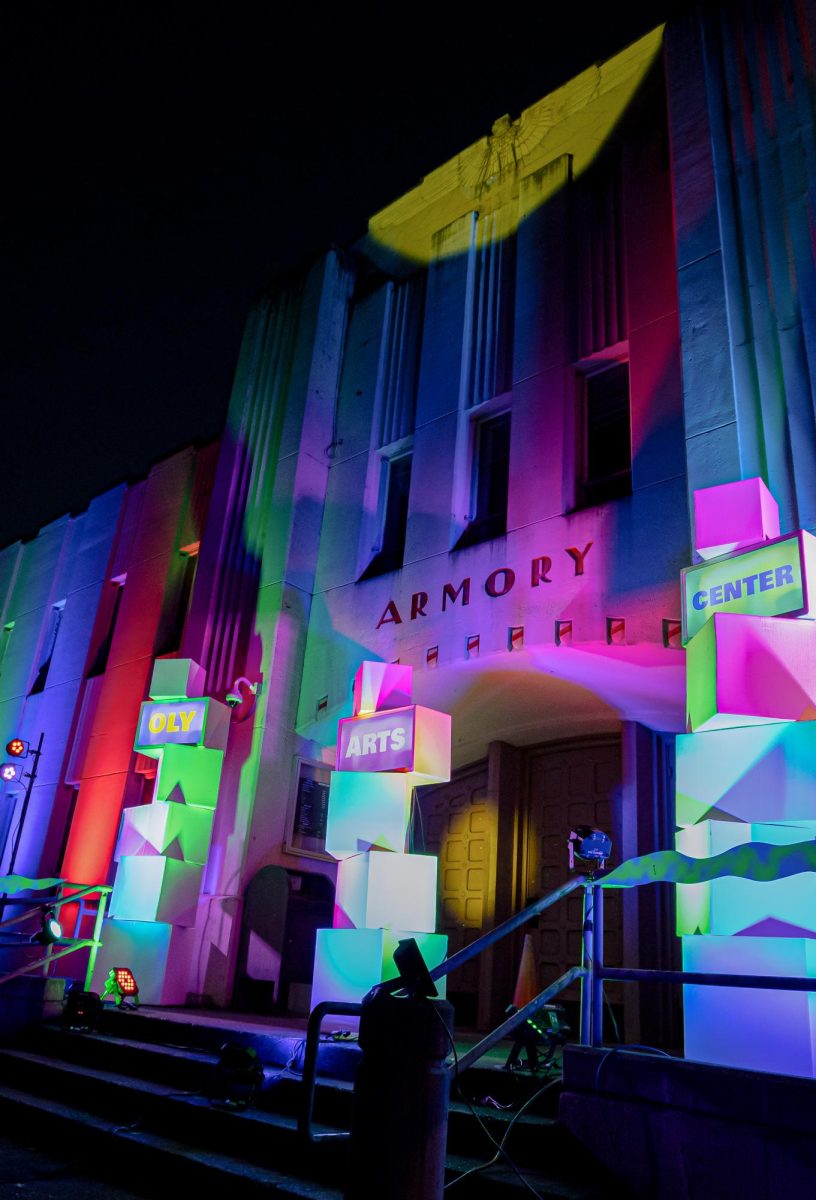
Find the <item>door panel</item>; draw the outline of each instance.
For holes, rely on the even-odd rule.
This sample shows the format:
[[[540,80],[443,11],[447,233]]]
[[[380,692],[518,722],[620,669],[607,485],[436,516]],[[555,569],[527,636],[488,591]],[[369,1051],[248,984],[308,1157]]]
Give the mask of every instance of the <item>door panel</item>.
[[[532,900],[562,885],[569,877],[567,844],[570,829],[582,824],[595,826],[611,834],[614,844],[620,845],[621,751],[619,737],[537,747],[528,754],[528,796],[525,876],[528,897]],[[576,893],[540,916],[535,937],[540,987],[544,987],[581,960],[582,894]],[[608,965],[620,965],[622,950],[621,895],[616,891],[605,892],[605,960]],[[578,999],[578,985],[563,994],[567,1000]],[[611,999],[616,999],[614,987],[606,986]]]
[[[438,857],[438,931],[449,936],[449,955],[473,941],[492,924],[495,887],[495,811],[487,790],[487,765],[483,763],[459,772],[449,783],[421,789],[419,795],[426,841],[426,852]],[[479,958],[451,975],[448,981],[448,995],[457,1008],[457,1024],[474,1024],[477,1020],[481,965]]]

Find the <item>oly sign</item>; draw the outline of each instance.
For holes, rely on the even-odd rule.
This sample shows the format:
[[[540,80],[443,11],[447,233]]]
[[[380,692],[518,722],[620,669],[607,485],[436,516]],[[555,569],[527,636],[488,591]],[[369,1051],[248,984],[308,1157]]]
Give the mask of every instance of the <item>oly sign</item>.
[[[136,743],[137,747],[172,744],[198,745],[202,742],[208,706],[208,698],[169,703],[146,703],[142,705]]]

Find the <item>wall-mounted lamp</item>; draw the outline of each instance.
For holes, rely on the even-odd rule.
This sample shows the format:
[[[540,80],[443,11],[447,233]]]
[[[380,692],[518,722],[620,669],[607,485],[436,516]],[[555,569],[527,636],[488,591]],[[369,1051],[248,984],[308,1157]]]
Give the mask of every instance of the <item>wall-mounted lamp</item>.
[[[258,682],[253,683],[246,677],[238,677],[226,693],[225,700],[228,706],[235,711],[235,719],[240,722],[246,719],[254,711],[256,699],[260,686]]]

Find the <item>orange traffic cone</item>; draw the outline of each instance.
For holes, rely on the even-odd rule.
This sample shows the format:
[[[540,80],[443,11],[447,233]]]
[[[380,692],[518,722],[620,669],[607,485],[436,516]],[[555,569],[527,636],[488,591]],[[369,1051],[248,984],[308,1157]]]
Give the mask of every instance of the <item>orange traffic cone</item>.
[[[513,1006],[518,1010],[522,1008],[539,994],[537,970],[532,936],[529,932],[525,934],[519,969],[512,1002]]]

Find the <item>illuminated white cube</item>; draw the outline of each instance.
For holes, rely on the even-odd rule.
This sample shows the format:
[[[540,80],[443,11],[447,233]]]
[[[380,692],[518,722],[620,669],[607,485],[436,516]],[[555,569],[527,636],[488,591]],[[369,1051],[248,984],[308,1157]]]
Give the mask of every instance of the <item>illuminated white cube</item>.
[[[160,855],[191,863],[203,864],[207,861],[214,814],[213,810],[171,802],[146,805],[125,809],[115,855],[116,862],[125,857]]]
[[[203,866],[160,856],[138,856],[120,858],[110,903],[110,916],[125,920],[152,922],[165,922],[172,925],[191,926],[195,924],[197,908],[203,875]]]
[[[412,781],[404,774],[371,773],[359,772],[335,772],[331,775],[326,836],[326,851],[339,860],[374,848],[399,852],[404,850],[411,810]]]
[[[431,934],[435,930],[437,889],[437,860],[434,856],[375,852],[345,858],[338,867],[334,924],[336,928],[352,928],[407,927]]]

